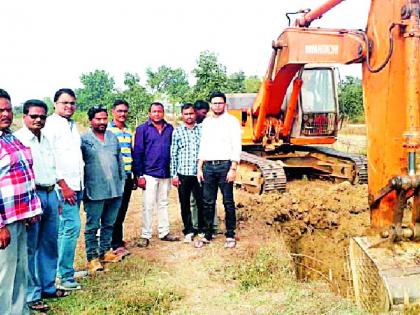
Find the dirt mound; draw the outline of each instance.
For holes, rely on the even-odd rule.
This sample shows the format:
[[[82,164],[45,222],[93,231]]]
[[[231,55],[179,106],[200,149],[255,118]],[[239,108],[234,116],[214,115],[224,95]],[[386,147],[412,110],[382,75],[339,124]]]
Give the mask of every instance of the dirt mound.
[[[238,205],[239,211],[244,219],[264,219],[268,225],[273,225],[291,238],[296,239],[307,233],[311,234],[314,230],[337,229],[344,219],[354,214],[364,213],[368,210],[367,195],[367,185],[358,185],[354,186],[347,182],[339,184],[333,184],[321,181],[312,182],[302,181],[295,181],[288,184],[288,191],[282,194],[273,193],[261,196],[240,195]]]

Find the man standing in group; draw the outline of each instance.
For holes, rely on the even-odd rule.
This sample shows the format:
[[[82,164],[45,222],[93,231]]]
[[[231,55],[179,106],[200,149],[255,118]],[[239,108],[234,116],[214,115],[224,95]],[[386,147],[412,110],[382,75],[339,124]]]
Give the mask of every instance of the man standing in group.
[[[55,112],[48,118],[44,129],[44,133],[47,137],[51,145],[54,155],[56,163],[56,174],[57,180],[60,190],[60,198],[62,202],[62,212],[59,218],[58,247],[58,265],[57,274],[59,281],[57,288],[65,290],[76,290],[81,288],[80,284],[74,280],[74,268],[73,266],[77,241],[80,231],[80,216],[79,211],[83,188],[83,167],[84,165],[80,146],[81,146],[80,136],[75,122],[71,119],[76,109],[76,97],[74,92],[70,89],[65,88],[57,91],[54,96],[54,102]]]
[[[207,115],[210,109],[209,104],[207,101],[202,100],[198,100],[194,102],[194,107],[196,114],[196,120],[197,124],[201,124],[203,122]],[[192,194],[191,201],[191,206],[192,220],[194,229],[198,229],[198,210],[196,202],[193,195]],[[216,208],[217,208],[215,204],[215,210],[214,214],[213,227],[214,233],[218,233],[218,220]],[[200,233],[202,232],[201,230]]]
[[[194,108],[196,112],[196,122],[199,124],[201,124],[206,117],[210,109],[208,102],[207,102],[203,100],[197,100],[194,104]]]
[[[33,223],[39,220],[39,215],[42,214],[41,203],[36,193],[34,175],[32,168],[32,157],[29,148],[25,147],[9,130],[13,117],[11,99],[8,93],[0,88],[0,285],[0,314],[30,314],[26,302],[28,256],[26,222]]]
[[[233,183],[236,177],[236,172],[238,164],[240,160],[241,148],[241,131],[239,123],[236,118],[227,113],[226,97],[224,93],[214,92],[210,97],[211,108],[213,115],[205,119],[202,126],[202,135],[200,145],[199,158],[197,174],[198,181],[203,183],[204,221],[204,229],[205,237],[195,243],[195,247],[201,247],[211,241],[213,232],[213,221],[218,188],[221,190],[223,197],[223,202],[225,210],[226,236],[225,248],[232,248],[236,246],[235,234],[236,224],[236,215],[233,191]]]
[[[171,150],[171,168],[172,184],[178,188],[178,192],[181,209],[181,215],[184,226],[184,243],[190,243],[193,239],[194,235],[198,235],[198,231],[202,229],[202,191],[200,185],[197,180],[197,165],[198,155],[201,133],[201,125],[196,124],[196,115],[194,107],[192,103],[185,103],[181,109],[181,115],[184,124],[177,128],[173,131]],[[195,198],[198,210],[197,214],[198,220],[198,229],[193,228],[190,198],[191,200],[191,192]]]
[[[93,274],[104,269],[102,263],[111,263],[120,261],[122,257],[113,253],[111,247],[111,243],[114,223],[120,207],[125,179],[125,172],[118,140],[112,132],[106,130],[108,123],[108,116],[106,108],[99,105],[91,107],[88,111],[88,117],[92,128],[82,136],[82,152],[85,164],[85,183],[84,206],[86,214],[85,241],[89,273]],[[100,235],[98,243],[97,232],[100,228]]]
[[[143,196],[143,217],[141,238],[137,246],[144,247],[148,247],[152,235],[152,216],[155,206],[157,206],[158,222],[158,235],[161,240],[166,241],[177,241],[180,239],[169,232],[168,200],[170,185],[170,150],[173,127],[164,120],[164,105],[158,102],[155,102],[150,105],[149,112],[149,119],[136,129],[133,154],[133,167],[134,175],[138,178],[137,183],[138,187],[144,189]]]
[[[132,191],[136,186],[133,181],[132,168],[132,132],[128,128],[126,124],[129,110],[129,103],[120,99],[115,101],[112,107],[112,113],[113,119],[108,126],[108,130],[112,132],[117,138],[120,145],[122,158],[124,165],[124,169],[126,177],[124,186],[124,190],[121,203],[113,229],[112,240],[111,244],[115,254],[123,257],[130,254],[125,245],[123,238],[123,225],[127,211]]]
[[[33,160],[33,168],[35,176],[36,192],[41,201],[43,213],[41,217],[41,221],[34,224],[27,229],[28,263],[29,275],[28,279],[27,300],[30,309],[38,311],[45,311],[49,308],[41,300],[42,297],[59,297],[64,296],[64,291],[56,290],[55,281],[57,268],[58,250],[57,244],[58,232],[59,201],[55,190],[56,176],[55,160],[49,143],[42,131],[46,121],[48,109],[47,105],[42,101],[34,99],[25,102],[23,106],[23,118],[24,126],[13,134],[26,146],[31,149]]]

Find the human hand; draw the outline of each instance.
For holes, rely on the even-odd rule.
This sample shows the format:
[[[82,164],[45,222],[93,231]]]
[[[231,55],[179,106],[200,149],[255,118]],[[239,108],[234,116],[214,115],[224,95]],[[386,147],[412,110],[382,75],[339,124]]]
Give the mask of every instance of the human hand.
[[[226,181],[230,183],[230,182],[234,182],[236,178],[236,170],[232,169],[230,169],[227,174],[226,179]]]
[[[146,189],[146,179],[143,177],[139,177],[137,181],[137,186],[142,189],[144,189],[142,190]]]
[[[27,223],[28,225],[32,225],[36,223],[41,221],[41,215],[37,215],[33,217],[27,219]]]
[[[2,227],[4,228],[0,228],[0,249],[5,249],[10,243],[10,234],[6,226]]]
[[[180,183],[180,181],[178,177],[174,177],[172,180],[172,185],[175,187],[179,187]]]
[[[63,197],[63,201],[66,202],[67,202],[71,205],[75,205],[76,203],[76,195],[74,191],[69,187],[66,185],[61,187],[61,192]]]
[[[198,169],[197,172],[197,179],[200,184],[204,181],[204,175],[202,169]]]

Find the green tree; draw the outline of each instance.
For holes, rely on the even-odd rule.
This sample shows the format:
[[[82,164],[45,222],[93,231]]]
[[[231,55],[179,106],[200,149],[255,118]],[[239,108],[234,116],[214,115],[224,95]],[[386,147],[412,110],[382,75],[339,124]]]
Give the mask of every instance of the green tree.
[[[245,91],[245,82],[246,76],[244,72],[243,71],[239,71],[231,74],[228,77],[228,87],[226,91],[226,92],[231,93],[244,93]]]
[[[339,83],[338,92],[340,111],[344,116],[352,121],[363,121],[364,119],[363,97],[361,81],[359,78],[351,76],[346,76],[344,80]]]
[[[140,84],[140,79],[138,74],[128,73],[124,73],[124,84],[126,88],[115,95],[115,98],[121,98],[125,100],[129,103],[130,107],[128,122],[129,125],[134,128],[135,127],[146,120],[149,106],[153,100],[153,96],[147,92],[146,88]]]
[[[82,88],[76,90],[77,100],[80,110],[84,111],[94,105],[99,104],[109,107],[111,102],[113,101],[113,95],[116,91],[114,85],[115,87],[115,82],[113,77],[103,70],[96,70],[92,72],[80,75],[80,80],[83,86]]]
[[[167,66],[163,65],[158,68],[157,71],[153,71],[150,67],[146,70],[147,80],[147,84],[155,94],[157,93],[166,95],[169,101],[173,104],[179,103],[185,101],[188,94],[190,88],[188,80],[187,75],[183,69],[179,68],[173,69]]]
[[[51,98],[49,97],[44,97],[43,100],[46,104],[48,108],[48,113],[51,114],[54,112],[54,104]]]
[[[193,99],[208,99],[209,95],[214,91],[219,91],[224,92],[228,90],[228,78],[226,72],[226,67],[219,62],[216,54],[212,52],[208,51],[202,51],[198,59],[196,67],[194,68],[192,72],[196,79],[196,84],[194,85],[191,97]]]
[[[244,82],[245,90],[246,93],[254,93],[258,92],[262,82],[260,78],[258,76],[254,75],[255,76],[250,76],[245,78]]]

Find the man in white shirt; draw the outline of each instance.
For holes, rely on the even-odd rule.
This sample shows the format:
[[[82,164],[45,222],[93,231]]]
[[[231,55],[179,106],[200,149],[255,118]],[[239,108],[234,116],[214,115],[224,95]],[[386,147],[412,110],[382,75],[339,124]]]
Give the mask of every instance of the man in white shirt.
[[[37,194],[40,199],[43,212],[40,222],[37,222],[27,228],[28,266],[29,271],[27,293],[27,301],[29,308],[35,311],[47,311],[48,307],[42,302],[41,298],[47,296],[55,297],[63,295],[62,292],[57,292],[55,285],[56,272],[57,268],[58,249],[57,245],[58,229],[59,201],[55,190],[56,178],[55,162],[51,147],[47,139],[44,135],[41,130],[45,125],[48,109],[46,104],[42,101],[33,99],[26,101],[23,106],[23,116],[24,126],[13,134],[26,146],[30,148],[33,159],[33,169],[35,177],[36,190]]]
[[[214,92],[210,98],[212,116],[208,116],[203,122],[202,127],[202,135],[200,145],[197,175],[198,181],[203,183],[203,188],[204,238],[195,242],[195,246],[199,248],[210,242],[212,238],[213,230],[213,221],[218,188],[221,190],[223,197],[223,202],[225,210],[226,234],[225,248],[232,248],[236,246],[235,234],[236,224],[236,213],[233,192],[233,183],[236,177],[236,172],[238,164],[240,160],[241,148],[241,131],[239,121],[233,116],[227,113],[226,108],[226,98],[225,94],[218,92]]]
[[[76,109],[76,97],[74,92],[70,89],[60,89],[55,93],[54,100],[55,113],[48,117],[44,131],[52,147],[56,163],[56,177],[60,190],[60,198],[62,202],[62,211],[59,222],[58,243],[58,266],[57,275],[60,281],[56,287],[65,290],[76,290],[81,288],[80,284],[74,280],[74,268],[73,266],[77,241],[80,231],[80,216],[79,211],[83,188],[83,168],[84,166],[81,149],[81,139],[76,124],[71,118]]]

